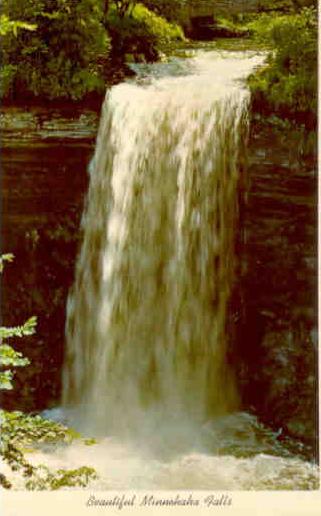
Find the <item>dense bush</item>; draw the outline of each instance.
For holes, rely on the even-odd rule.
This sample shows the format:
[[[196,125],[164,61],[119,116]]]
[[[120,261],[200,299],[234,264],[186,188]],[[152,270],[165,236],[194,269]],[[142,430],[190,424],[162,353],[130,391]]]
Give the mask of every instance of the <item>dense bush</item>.
[[[3,98],[15,101],[20,98],[59,99],[79,100],[93,93],[104,93],[106,81],[115,72],[114,68],[125,61],[125,54],[133,54],[135,59],[156,60],[162,51],[173,41],[183,39],[182,29],[134,0],[103,1],[99,0],[4,0],[0,25],[2,40],[1,93]],[[112,52],[110,53],[110,34],[112,41]]]
[[[150,10],[172,22],[175,22],[180,24],[184,24],[187,15],[186,11],[190,0],[142,0],[141,4],[142,3]]]
[[[317,15],[314,8],[304,8],[300,12],[289,15],[273,16],[263,15],[248,26],[259,41],[263,41],[272,49],[266,66],[250,78],[250,85],[253,95],[253,106],[264,113],[273,112],[284,117],[295,120],[305,125],[309,128],[313,128],[316,124],[317,94]]]
[[[14,371],[16,367],[23,367],[29,364],[30,361],[6,342],[13,338],[19,338],[34,334],[37,320],[36,317],[31,317],[22,326],[10,327],[0,327],[0,390],[9,390],[13,389],[13,383]],[[0,273],[3,273],[4,262],[10,262],[14,259],[12,254],[5,254],[0,256]]]
[[[148,61],[156,60],[159,56],[159,52],[165,49],[174,41],[180,40],[184,39],[183,31],[178,25],[172,24],[148,9],[143,4],[135,4],[132,9],[123,16],[119,16],[119,11],[112,4],[109,10],[107,21],[107,26],[112,42],[112,49],[113,57],[122,59],[127,54],[133,54],[135,59],[144,59]]]
[[[102,3],[94,0],[80,0],[76,2],[72,0],[3,0],[3,13],[8,19],[29,24],[35,29],[31,30],[8,31],[4,34],[2,44],[2,95],[6,97],[22,95],[29,95],[50,99],[54,98],[79,99],[90,93],[98,91],[104,91],[103,66],[108,54],[109,42],[106,31],[102,23],[103,12]]]
[[[53,446],[70,444],[75,439],[79,439],[80,435],[62,424],[47,420],[38,415],[34,416],[27,415],[20,412],[11,412],[0,410],[1,436],[0,455],[4,463],[7,463],[11,470],[18,476],[23,475],[25,488],[29,490],[55,490],[66,487],[85,487],[89,482],[97,477],[95,470],[87,466],[83,466],[74,470],[60,469],[54,472],[44,465],[33,466],[26,458],[25,453],[34,451],[40,445]],[[13,487],[11,482],[4,474],[0,472],[0,485],[8,490]],[[92,439],[85,439],[83,444],[90,445],[97,443]]]
[[[304,7],[317,6],[317,0],[259,0],[258,7],[258,11],[286,11],[297,10]]]

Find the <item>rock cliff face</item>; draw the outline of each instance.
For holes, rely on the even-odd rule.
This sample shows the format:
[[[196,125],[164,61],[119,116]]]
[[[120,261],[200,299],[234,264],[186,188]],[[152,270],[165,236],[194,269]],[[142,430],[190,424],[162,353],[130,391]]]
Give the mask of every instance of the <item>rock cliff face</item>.
[[[317,425],[317,290],[317,256],[316,249],[317,193],[316,167],[312,160],[303,155],[303,136],[294,130],[287,132],[268,128],[259,131],[255,130],[250,142],[248,178],[250,183],[246,205],[242,215],[243,240],[244,244],[241,262],[241,277],[244,313],[239,316],[245,323],[237,326],[236,349],[236,367],[243,389],[244,400],[248,407],[253,406],[262,419],[284,432],[307,442],[316,451]]]

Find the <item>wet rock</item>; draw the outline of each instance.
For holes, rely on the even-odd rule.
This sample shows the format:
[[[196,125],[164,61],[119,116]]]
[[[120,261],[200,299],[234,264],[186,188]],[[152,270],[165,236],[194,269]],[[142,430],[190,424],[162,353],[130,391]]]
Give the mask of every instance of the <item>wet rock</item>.
[[[75,257],[79,240],[79,226],[88,179],[86,168],[94,149],[98,119],[97,112],[77,110],[73,107],[67,110],[35,108],[26,113],[23,109],[13,108],[5,109],[0,121],[2,128],[2,166],[3,170],[2,197],[3,252],[10,251],[15,257],[13,262],[6,267],[2,276],[2,316],[5,325],[14,326],[21,324],[32,315],[38,316],[37,332],[34,336],[18,339],[14,346],[31,360],[30,366],[17,370],[14,381],[14,390],[2,394],[2,408],[32,410],[44,408],[59,399],[60,394],[64,339],[65,309],[68,290],[73,281]]]
[[[313,158],[305,156],[298,142],[300,135],[293,129],[282,131],[265,126],[255,127],[251,137],[249,153],[249,180],[250,184],[247,203],[242,211],[243,247],[239,274],[242,294],[238,305],[242,307],[241,322],[238,327],[234,360],[246,407],[251,407],[266,423],[308,443],[314,448],[313,454],[317,455],[317,337],[316,292],[317,262],[316,251],[316,173]]]

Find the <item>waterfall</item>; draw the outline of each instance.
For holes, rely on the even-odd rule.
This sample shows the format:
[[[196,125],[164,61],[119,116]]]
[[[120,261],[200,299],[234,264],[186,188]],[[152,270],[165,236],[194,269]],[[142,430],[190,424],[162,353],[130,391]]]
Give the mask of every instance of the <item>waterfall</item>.
[[[237,191],[240,175],[239,164],[246,133],[249,96],[244,80],[261,58],[249,55],[238,57],[211,52],[201,52],[188,61],[189,72],[173,77],[159,76],[148,81],[125,83],[115,86],[108,92],[103,106],[95,153],[91,166],[90,184],[82,221],[83,241],[76,268],[75,282],[68,301],[67,344],[63,383],[63,404],[74,411],[80,425],[98,434],[128,436],[142,434],[147,426],[150,432],[168,431],[177,424],[198,426],[237,407],[238,395],[226,359],[228,302],[233,283],[235,223],[237,208]]]

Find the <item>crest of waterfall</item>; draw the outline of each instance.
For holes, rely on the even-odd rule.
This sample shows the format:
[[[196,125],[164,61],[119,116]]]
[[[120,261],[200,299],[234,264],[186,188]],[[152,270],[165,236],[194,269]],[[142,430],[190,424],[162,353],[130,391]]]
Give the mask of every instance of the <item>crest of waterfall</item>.
[[[249,95],[243,80],[260,61],[258,56],[226,57],[213,52],[204,52],[191,59],[189,75],[169,78],[161,77],[143,85],[124,83],[114,87],[106,94],[91,172],[90,185],[82,222],[83,242],[77,263],[75,283],[68,300],[67,348],[64,372],[64,405],[73,408],[80,423],[98,433],[123,435],[140,434],[150,424],[155,431],[183,421],[198,425],[232,410],[237,404],[237,393],[226,361],[228,304],[233,278],[235,220],[237,209],[237,188],[240,175],[240,160],[246,134]]]

